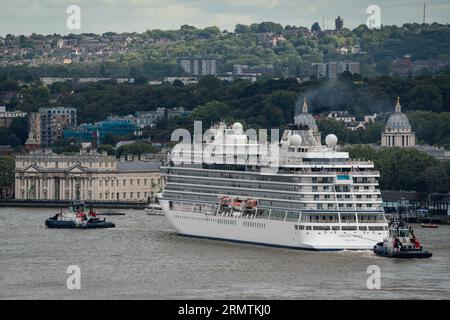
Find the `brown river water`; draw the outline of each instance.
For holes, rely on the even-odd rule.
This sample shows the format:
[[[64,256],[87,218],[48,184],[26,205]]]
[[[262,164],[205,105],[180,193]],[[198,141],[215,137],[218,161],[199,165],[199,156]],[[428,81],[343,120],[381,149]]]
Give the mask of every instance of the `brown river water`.
[[[377,257],[370,251],[317,252],[272,248],[207,240],[194,239],[177,236],[165,217],[147,215],[141,210],[115,210],[127,215],[105,217],[116,224],[116,228],[100,230],[65,230],[47,229],[43,220],[59,211],[58,209],[32,208],[0,208],[0,299],[450,299],[450,226],[443,225],[436,229],[423,229],[413,224],[416,234],[425,248],[435,254],[431,259],[417,260],[400,260]],[[81,290],[69,290],[66,285],[67,269],[71,265],[79,266],[81,273]],[[368,277],[367,268],[372,265],[380,266],[381,274],[381,289],[368,290],[366,283]]]

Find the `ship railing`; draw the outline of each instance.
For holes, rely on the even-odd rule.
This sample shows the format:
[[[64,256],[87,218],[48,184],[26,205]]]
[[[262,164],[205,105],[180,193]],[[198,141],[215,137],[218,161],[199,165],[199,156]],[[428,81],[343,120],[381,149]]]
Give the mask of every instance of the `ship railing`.
[[[184,202],[172,202],[171,209],[180,211],[225,217],[229,217],[245,219],[271,220],[295,222],[299,223],[316,224],[325,223],[329,224],[352,225],[384,223],[387,221],[386,220],[383,215],[374,215],[367,217],[364,215],[357,215],[357,217],[347,217],[345,213],[341,214],[334,213],[328,214],[320,214],[302,213],[298,211],[281,210],[275,209],[257,208],[253,210],[247,209],[242,210],[231,207],[226,207],[215,204]],[[336,215],[332,218],[323,219],[318,216],[328,216]]]

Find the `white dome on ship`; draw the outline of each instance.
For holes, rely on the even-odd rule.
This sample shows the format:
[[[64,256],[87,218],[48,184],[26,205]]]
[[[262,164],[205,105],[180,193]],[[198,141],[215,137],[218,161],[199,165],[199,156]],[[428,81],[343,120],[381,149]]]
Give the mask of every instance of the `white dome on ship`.
[[[232,125],[232,129],[233,129],[235,133],[242,133],[243,131],[243,126],[240,122],[236,122]]]
[[[338,140],[337,136],[333,134],[330,134],[326,136],[325,141],[326,145],[329,146],[336,146],[338,141]]]
[[[289,145],[292,146],[300,146],[302,142],[302,140],[301,136],[297,134],[293,134],[290,138],[289,141]]]

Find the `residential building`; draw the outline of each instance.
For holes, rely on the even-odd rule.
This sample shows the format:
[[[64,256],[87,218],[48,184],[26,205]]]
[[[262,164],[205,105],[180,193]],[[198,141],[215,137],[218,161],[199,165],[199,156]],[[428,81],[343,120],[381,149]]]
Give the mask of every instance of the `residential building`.
[[[47,147],[51,146],[57,139],[63,137],[64,129],[71,127],[75,127],[77,123],[76,108],[56,107],[54,108],[40,108],[39,111],[40,116],[41,144],[43,147]]]
[[[99,122],[92,124],[81,124],[80,126],[68,128],[64,130],[64,138],[75,138],[82,141],[93,141],[97,144],[102,142],[105,136],[109,134],[117,136],[125,136],[131,134],[135,135],[139,135],[139,134],[134,116],[129,116],[125,117],[111,117],[104,121]]]
[[[16,118],[22,118],[27,116],[27,113],[18,110],[14,111],[7,111],[5,106],[0,106],[0,128],[5,128],[9,126],[12,121]]]
[[[331,80],[336,80],[339,74],[343,74],[346,70],[352,74],[359,74],[360,70],[360,66],[359,62],[343,61],[331,61],[327,63],[312,63],[312,67],[313,73],[317,78],[323,78],[327,77]]]
[[[29,133],[32,134],[33,138],[39,146],[40,144],[41,146],[41,114],[38,112],[31,112],[29,116]]]
[[[182,58],[177,60],[178,64],[186,74],[197,76],[213,75],[217,75],[217,68],[219,61],[217,58]]]
[[[145,161],[119,161],[113,156],[109,156],[92,151],[82,150],[79,154],[71,155],[58,155],[48,149],[32,151],[27,155],[16,156],[15,183],[15,200],[40,200],[71,201],[78,198],[82,200],[92,201],[144,203],[154,199],[157,194],[164,186],[164,181],[160,174],[160,163]]]
[[[333,119],[347,123],[355,122],[356,121],[355,117],[351,115],[348,111],[330,111],[326,118],[329,119],[333,118]]]
[[[265,66],[258,66],[238,65],[234,65],[233,68],[233,75],[244,76],[251,76],[268,75],[272,75],[274,70],[273,69],[273,65]]]

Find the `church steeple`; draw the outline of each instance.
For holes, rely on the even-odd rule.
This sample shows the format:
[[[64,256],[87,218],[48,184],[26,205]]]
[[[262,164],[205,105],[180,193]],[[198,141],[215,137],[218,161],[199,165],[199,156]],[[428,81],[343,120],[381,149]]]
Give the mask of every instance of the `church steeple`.
[[[397,102],[395,108],[395,112],[397,113],[401,113],[400,97],[398,95],[397,100]]]
[[[307,102],[306,97],[304,97],[304,101],[302,111],[304,113],[308,113],[308,106]]]

